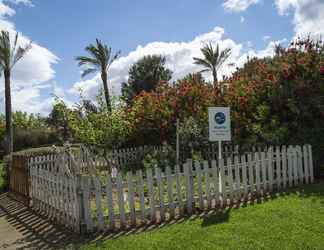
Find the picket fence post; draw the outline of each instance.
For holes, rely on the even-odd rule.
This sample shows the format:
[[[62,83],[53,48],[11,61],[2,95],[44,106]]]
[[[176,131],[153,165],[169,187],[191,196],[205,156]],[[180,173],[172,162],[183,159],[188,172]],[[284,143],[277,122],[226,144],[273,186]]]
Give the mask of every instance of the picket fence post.
[[[310,175],[310,182],[313,183],[314,183],[314,172],[313,165],[312,150],[312,146],[310,145],[308,145],[308,153],[309,165],[310,173],[309,171]]]

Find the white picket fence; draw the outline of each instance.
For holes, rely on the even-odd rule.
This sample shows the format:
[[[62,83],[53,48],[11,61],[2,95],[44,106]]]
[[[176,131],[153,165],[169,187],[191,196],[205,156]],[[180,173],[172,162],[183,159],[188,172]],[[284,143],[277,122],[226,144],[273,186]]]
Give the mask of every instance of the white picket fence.
[[[32,187],[31,192],[33,207],[38,211],[43,213],[78,232],[82,231],[90,232],[129,228],[137,225],[151,223],[159,223],[185,214],[189,215],[198,210],[207,210],[226,206],[234,202],[240,202],[252,197],[286,189],[286,188],[314,182],[313,171],[312,150],[310,145],[301,146],[268,147],[267,151],[250,153],[225,159],[199,162],[193,162],[189,160],[181,166],[170,167],[166,166],[164,173],[158,168],[145,171],[129,172],[124,176],[120,172],[115,179],[110,176],[82,176],[68,177],[51,171],[49,166],[34,159],[30,164],[31,181]]]

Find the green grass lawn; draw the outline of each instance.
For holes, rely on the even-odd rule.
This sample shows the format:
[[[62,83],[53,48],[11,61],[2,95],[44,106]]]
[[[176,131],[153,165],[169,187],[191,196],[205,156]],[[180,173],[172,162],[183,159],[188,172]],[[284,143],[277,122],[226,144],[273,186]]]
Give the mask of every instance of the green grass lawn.
[[[102,240],[82,247],[83,250],[98,249],[116,249],[120,250],[127,249],[137,250],[152,249],[179,249],[183,250],[198,249],[301,249],[324,249],[324,182],[320,184],[315,184],[292,190],[288,194],[283,194],[276,198],[258,204],[248,205],[242,208],[229,210],[208,217],[191,220],[184,220],[183,222],[171,225],[167,225],[159,229],[142,233],[119,237],[115,239]]]

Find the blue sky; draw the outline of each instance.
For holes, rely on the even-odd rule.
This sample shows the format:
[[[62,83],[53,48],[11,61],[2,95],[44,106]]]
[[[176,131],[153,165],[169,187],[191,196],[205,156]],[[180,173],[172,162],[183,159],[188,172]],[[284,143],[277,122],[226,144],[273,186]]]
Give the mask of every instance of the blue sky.
[[[100,85],[100,78],[94,75],[82,80],[74,58],[84,54],[84,47],[99,37],[116,51],[121,50],[123,55],[112,67],[110,77],[111,91],[118,96],[121,82],[126,81],[129,66],[144,55],[160,53],[166,56],[168,65],[174,72],[174,79],[181,77],[190,72],[198,71],[199,67],[192,65],[192,56],[199,56],[199,48],[207,41],[218,43],[223,47],[231,47],[233,51],[232,61],[239,66],[243,64],[247,55],[260,57],[273,55],[274,43],[287,43],[296,36],[311,33],[318,35],[324,34],[324,0],[318,0],[166,0],[162,1],[142,0],[138,1],[124,0],[71,0],[67,1],[37,0],[0,0],[0,28],[21,32],[22,42],[31,39],[35,45],[23,61],[16,65],[13,87],[13,97],[14,109],[45,114],[50,110],[53,100],[51,96],[53,92],[71,104],[78,100],[78,88],[82,88],[86,97],[94,98]],[[221,72],[226,75],[231,73],[231,69],[225,68]]]

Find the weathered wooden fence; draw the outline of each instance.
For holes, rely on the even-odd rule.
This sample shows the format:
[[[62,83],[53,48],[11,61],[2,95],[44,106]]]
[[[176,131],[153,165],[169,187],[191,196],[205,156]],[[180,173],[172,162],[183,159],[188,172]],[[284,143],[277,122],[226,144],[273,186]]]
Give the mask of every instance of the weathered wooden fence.
[[[24,156],[16,155],[15,154],[12,158],[12,162],[10,172],[10,180],[9,189],[12,195],[14,196],[26,205],[29,205],[29,198],[30,200],[29,194],[30,184],[29,177],[28,158]]]
[[[126,176],[118,172],[116,179],[108,175],[104,176],[96,175],[83,175],[71,176],[51,171],[51,164],[39,159],[30,162],[30,169],[32,184],[31,194],[33,207],[43,213],[78,232],[90,232],[129,228],[140,224],[157,223],[187,214],[191,214],[198,210],[207,210],[219,207],[224,207],[233,202],[240,202],[255,196],[282,190],[286,188],[314,182],[311,145],[304,146],[294,146],[270,147],[265,151],[245,154],[224,159],[199,162],[193,162],[189,159],[184,165],[172,167],[167,165],[164,170],[158,169],[147,169],[146,171],[128,172]]]

